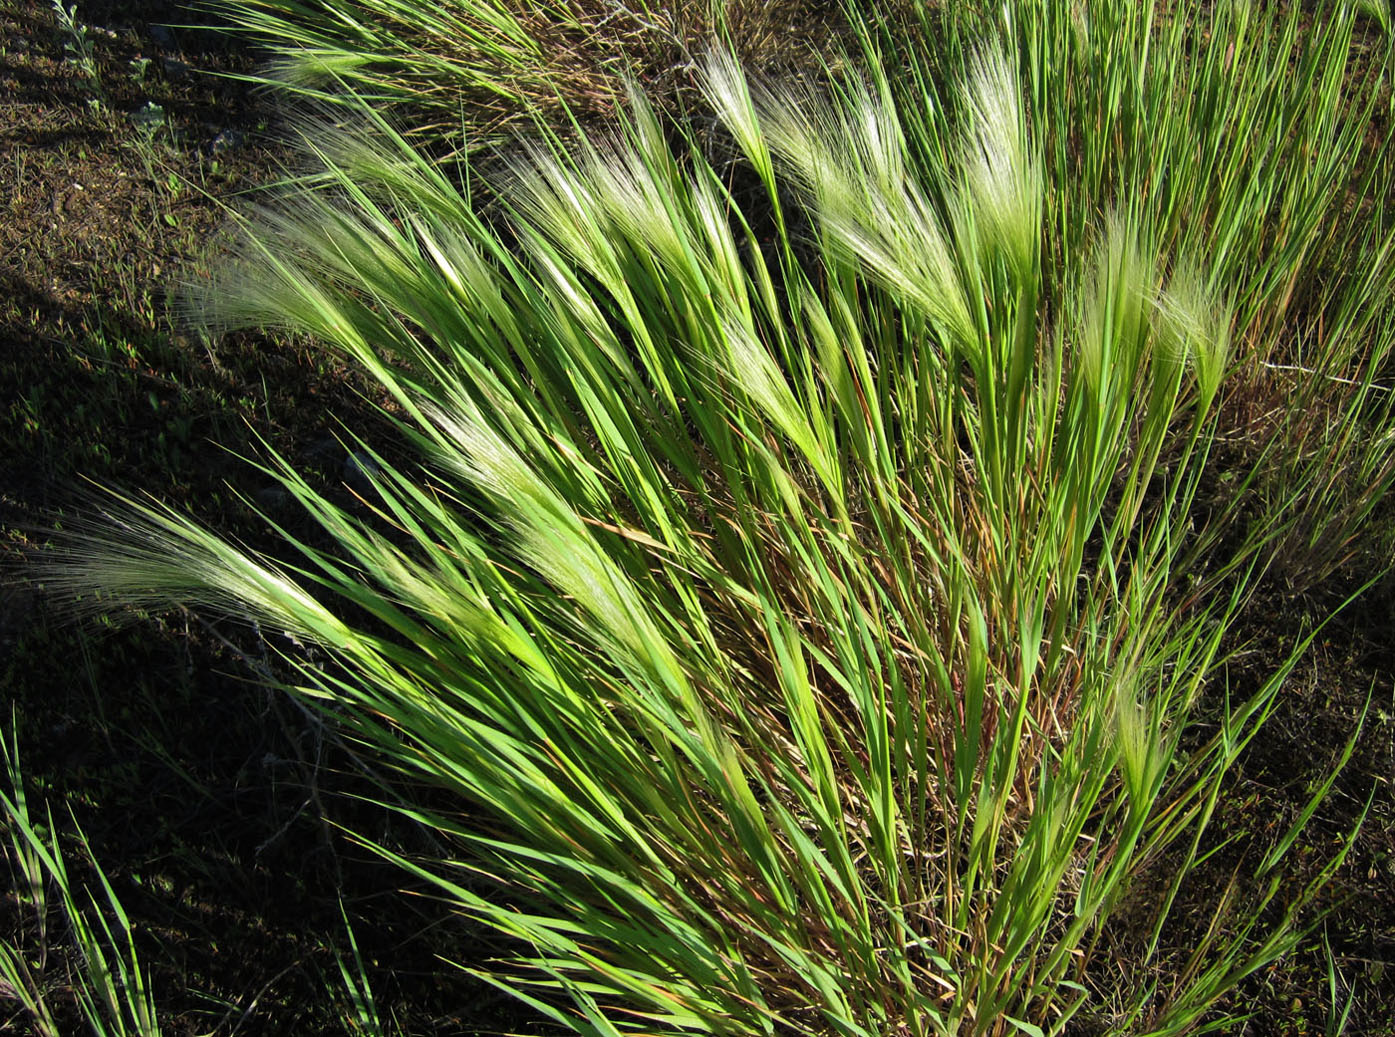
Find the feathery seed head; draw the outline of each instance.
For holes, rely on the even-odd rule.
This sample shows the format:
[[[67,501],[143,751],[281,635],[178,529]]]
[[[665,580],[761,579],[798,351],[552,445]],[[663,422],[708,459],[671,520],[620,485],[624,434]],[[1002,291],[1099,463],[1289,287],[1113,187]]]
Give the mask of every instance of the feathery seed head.
[[[1184,359],[1190,359],[1196,373],[1199,399],[1198,416],[1204,415],[1217,393],[1228,363],[1229,343],[1229,321],[1225,307],[1218,302],[1201,272],[1194,264],[1184,263],[1173,272],[1163,293],[1159,295],[1160,342]]]
[[[1106,385],[1116,391],[1131,389],[1137,369],[1146,357],[1152,324],[1151,311],[1156,292],[1157,262],[1152,250],[1141,241],[1137,228],[1117,211],[1109,217],[1100,240],[1096,244],[1084,298],[1076,363],[1094,393],[1104,392]]]
[[[974,223],[989,251],[1000,251],[1019,280],[1034,277],[1041,230],[1043,175],[1040,161],[1029,138],[1025,116],[1022,110],[1018,82],[1006,58],[998,51],[985,51],[975,60],[967,94],[968,122],[962,146],[964,192],[973,212]]]

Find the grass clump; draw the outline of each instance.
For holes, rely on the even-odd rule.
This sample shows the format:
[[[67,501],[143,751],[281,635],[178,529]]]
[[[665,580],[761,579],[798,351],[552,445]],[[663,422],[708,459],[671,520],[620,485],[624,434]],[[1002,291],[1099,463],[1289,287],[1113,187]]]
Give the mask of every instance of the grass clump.
[[[7,791],[0,791],[0,804],[8,846],[5,850],[19,906],[32,915],[26,946],[0,940],[0,977],[7,998],[16,1001],[38,1037],[60,1037],[72,1025],[55,1006],[54,986],[70,991],[86,1031],[100,1037],[159,1037],[161,1032],[154,999],[126,911],[107,877],[94,862],[92,881],[82,885],[73,879],[50,809],[41,821],[30,815],[12,722],[10,744],[0,743],[6,765]],[[75,841],[90,862],[91,848],[79,827]],[[55,914],[65,922],[62,933],[49,933],[50,915]],[[50,892],[56,892],[56,911],[50,907]],[[50,973],[64,972],[57,982]]]
[[[1222,704],[1229,635],[1297,501],[1324,500],[1311,461],[1271,479],[1261,450],[1229,485],[1215,465],[1239,379],[1279,364],[1276,341],[1318,334],[1311,378],[1348,432],[1313,431],[1354,471],[1375,455],[1385,413],[1377,385],[1391,331],[1373,309],[1390,298],[1389,170],[1332,153],[1357,143],[1337,116],[1373,112],[1375,81],[1348,99],[1340,74],[1318,93],[1204,42],[1254,16],[1223,4],[1206,27],[1099,0],[1067,26],[1036,3],[1007,4],[993,23],[953,6],[940,58],[878,63],[826,95],[757,80],[724,50],[701,63],[699,86],[766,193],[757,207],[730,186],[691,136],[679,150],[638,92],[623,133],[601,144],[536,144],[490,185],[454,182],[376,114],[303,134],[325,176],[251,223],[242,263],[208,296],[216,322],[275,324],[308,334],[364,365],[393,400],[387,414],[422,463],[394,466],[361,442],[362,507],[335,502],[274,456],[270,467],[328,540],[288,539],[294,563],[248,553],[162,506],[129,502],[54,582],[147,606],[196,601],[321,645],[334,665],[297,664],[299,691],[350,705],[349,722],[407,779],[445,789],[462,807],[410,811],[460,850],[458,859],[397,860],[473,917],[518,940],[516,959],[478,970],[576,1033],[928,1035],[1062,1032],[1082,1012],[1108,1033],[1178,1033],[1197,1026],[1233,986],[1292,947],[1319,880],[1280,896],[1286,860],[1312,809],[1281,834],[1247,882],[1233,876],[1185,962],[1166,960],[1164,938],[1179,891],[1226,842],[1208,829],[1226,774],[1269,713],[1293,658]],[[1353,43],[1349,11],[1332,10],[1298,44],[1296,14],[1255,29],[1269,59],[1334,61]],[[1247,103],[1242,124],[1198,141],[1182,98],[1214,75]],[[1119,946],[1109,921],[1128,910],[1133,969],[1098,968]],[[1252,162],[1254,135],[1321,161]],[[1374,200],[1361,227],[1338,192],[1355,174]],[[1386,472],[1357,497],[1368,512],[1390,485]],[[1357,256],[1344,273],[1323,259]]]
[[[1395,474],[1381,439],[1389,425],[1389,394],[1376,383],[1388,375],[1392,213],[1388,9],[1386,5],[1219,3],[1202,8],[1100,1],[1081,5],[1015,4],[999,13],[968,4],[920,5],[914,17],[869,13],[870,36],[882,52],[899,106],[945,103],[944,88],[987,33],[1016,40],[1027,109],[1039,118],[1047,183],[1045,276],[1069,278],[1110,198],[1147,225],[1161,254],[1205,256],[1204,285],[1230,300],[1235,357],[1223,393],[1218,436],[1228,469],[1253,474],[1264,512],[1285,524],[1278,558],[1294,593],[1310,589],[1351,558],[1354,540],[1382,542],[1365,523]],[[918,142],[920,151],[941,152],[945,143],[932,135]],[[1369,565],[1384,565],[1377,546]]]
[[[281,0],[208,0],[207,7],[271,56],[254,81],[275,87],[281,94],[332,104],[364,97],[395,113],[416,142],[470,151],[504,140],[519,123],[542,116],[555,123],[610,121],[625,78],[634,75],[647,83],[652,96],[672,101],[680,94],[690,94],[698,54],[720,34],[744,61],[766,67],[815,68],[820,57],[829,58],[846,26],[840,7],[801,0],[688,0],[675,4],[581,0],[452,0],[426,8],[399,0],[313,0],[308,4]]]

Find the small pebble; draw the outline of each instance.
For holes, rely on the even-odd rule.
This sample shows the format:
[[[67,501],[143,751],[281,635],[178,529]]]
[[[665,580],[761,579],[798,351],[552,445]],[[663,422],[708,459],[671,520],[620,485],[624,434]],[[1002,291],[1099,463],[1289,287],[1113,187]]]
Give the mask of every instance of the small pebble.
[[[272,515],[285,509],[291,500],[291,496],[282,486],[269,486],[258,491],[254,497],[254,502],[258,510],[268,515]]]
[[[213,156],[242,147],[245,139],[243,133],[234,129],[228,129],[217,134],[210,143],[208,150]]]
[[[342,472],[344,480],[355,491],[363,493],[372,489],[371,479],[380,474],[380,468],[368,453],[359,451],[350,454],[344,461]]]
[[[308,445],[304,454],[308,462],[320,468],[328,468],[334,465],[343,452],[339,442],[333,435],[326,435],[318,438]]]

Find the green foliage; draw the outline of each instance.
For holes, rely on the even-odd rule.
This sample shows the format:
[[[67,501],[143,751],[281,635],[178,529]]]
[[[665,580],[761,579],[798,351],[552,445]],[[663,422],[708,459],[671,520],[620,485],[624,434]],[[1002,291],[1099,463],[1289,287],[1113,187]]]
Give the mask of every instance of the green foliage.
[[[340,908],[352,958],[352,965],[340,954],[335,958],[339,975],[337,984],[331,983],[330,988],[335,1000],[340,1004],[340,1017],[344,1020],[347,1033],[367,1037],[384,1037],[401,1034],[400,1030],[395,1024],[390,1028],[384,1023],[369,980],[366,967],[351,925],[341,902]]]
[[[709,163],[693,134],[677,149],[638,92],[622,135],[603,143],[536,143],[489,183],[456,183],[366,106],[356,123],[307,124],[301,141],[324,175],[251,221],[241,263],[208,293],[209,319],[302,331],[361,364],[390,396],[389,419],[422,456],[420,468],[394,466],[361,442],[362,507],[338,504],[274,455],[269,467],[335,545],[331,550],[285,534],[295,562],[252,555],[160,505],[126,501],[117,522],[74,537],[83,557],[51,582],[144,606],[189,601],[244,615],[325,648],[334,666],[299,664],[299,691],[350,705],[349,722],[404,776],[451,792],[482,824],[423,809],[411,814],[460,848],[457,860],[398,861],[474,917],[517,939],[517,959],[479,971],[580,1034],[1058,1034],[1083,1006],[1112,1033],[1179,1033],[1199,1024],[1229,989],[1291,948],[1319,882],[1278,899],[1283,864],[1325,787],[1247,883],[1233,879],[1189,959],[1167,977],[1159,949],[1180,889],[1226,841],[1208,829],[1225,775],[1267,717],[1293,659],[1222,705],[1228,633],[1296,511],[1328,502],[1331,468],[1375,473],[1340,516],[1316,510],[1319,540],[1378,505],[1392,477],[1375,459],[1388,412],[1377,382],[1391,343],[1390,167],[1362,147],[1382,84],[1343,76],[1354,29],[1346,6],[1324,13],[1302,34],[1297,18],[1225,3],[1193,22],[1112,0],[1065,6],[1021,1],[984,13],[963,4],[924,14],[927,45],[866,25],[867,74],[827,94],[749,78],[725,51],[701,64],[701,90],[765,191],[756,203]],[[1308,377],[1300,404],[1326,407],[1345,431],[1288,422],[1229,484],[1214,467],[1242,393],[1299,358]],[[1129,908],[1131,969],[1101,969],[1113,919]],[[1271,454],[1311,436],[1326,450],[1275,473]],[[1130,896],[1163,859],[1175,877],[1144,904]],[[364,1020],[373,1003],[344,969]],[[479,893],[493,879],[511,900]]]

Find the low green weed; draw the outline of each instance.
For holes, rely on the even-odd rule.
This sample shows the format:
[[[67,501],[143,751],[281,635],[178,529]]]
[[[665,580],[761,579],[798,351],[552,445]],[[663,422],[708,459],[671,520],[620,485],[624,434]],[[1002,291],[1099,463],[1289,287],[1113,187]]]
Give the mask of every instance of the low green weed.
[[[105,101],[105,92],[96,58],[95,47],[88,34],[88,28],[77,16],[77,5],[65,6],[61,0],[53,0],[52,7],[58,26],[64,37],[63,45],[66,59],[75,66],[85,80],[92,97],[89,103],[99,108]]]

